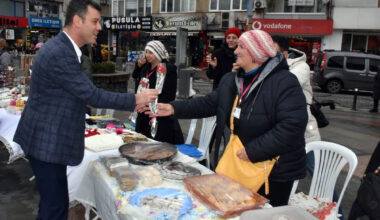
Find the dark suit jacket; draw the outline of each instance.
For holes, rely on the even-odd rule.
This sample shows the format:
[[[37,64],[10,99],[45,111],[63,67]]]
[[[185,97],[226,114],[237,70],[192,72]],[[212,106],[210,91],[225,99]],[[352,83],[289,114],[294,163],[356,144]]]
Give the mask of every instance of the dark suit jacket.
[[[39,52],[35,60],[33,67],[30,92],[27,104],[25,108],[15,134],[14,141],[20,144],[25,154],[42,161],[67,165],[77,165],[82,161],[84,150],[85,110],[86,104],[100,108],[110,108],[133,111],[135,104],[135,98],[134,94],[126,94],[109,92],[95,87],[82,70],[73,46],[66,34],[62,32],[44,45]]]

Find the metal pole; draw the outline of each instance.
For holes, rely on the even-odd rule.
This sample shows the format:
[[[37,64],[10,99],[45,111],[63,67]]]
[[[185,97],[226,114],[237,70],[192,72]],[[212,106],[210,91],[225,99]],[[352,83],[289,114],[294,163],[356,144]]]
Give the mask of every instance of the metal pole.
[[[356,111],[357,109],[356,108],[357,100],[357,96],[358,90],[356,87],[354,90],[354,97],[352,106],[352,110]]]
[[[252,12],[254,1],[255,0],[247,0],[247,20],[246,31],[251,30],[252,28]]]

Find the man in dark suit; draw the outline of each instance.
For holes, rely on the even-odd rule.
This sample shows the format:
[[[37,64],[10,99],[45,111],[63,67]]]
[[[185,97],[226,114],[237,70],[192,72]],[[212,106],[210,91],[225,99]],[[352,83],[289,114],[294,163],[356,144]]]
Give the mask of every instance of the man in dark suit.
[[[55,219],[66,220],[68,215],[68,194],[66,170],[67,165],[78,165],[82,161],[84,153],[85,111],[86,104],[100,108],[110,108],[133,111],[136,105],[146,104],[156,99],[158,94],[157,90],[148,90],[135,95],[109,92],[95,87],[82,70],[80,65],[81,55],[80,46],[95,43],[98,33],[101,29],[100,20],[100,6],[90,0],[72,0],[69,4],[67,10],[64,31],[46,43],[38,53],[33,66],[33,74],[31,78],[31,87],[28,102],[24,110],[15,135],[14,141],[20,144],[28,158],[36,178],[36,182],[40,197],[38,219],[46,219],[51,220]]]

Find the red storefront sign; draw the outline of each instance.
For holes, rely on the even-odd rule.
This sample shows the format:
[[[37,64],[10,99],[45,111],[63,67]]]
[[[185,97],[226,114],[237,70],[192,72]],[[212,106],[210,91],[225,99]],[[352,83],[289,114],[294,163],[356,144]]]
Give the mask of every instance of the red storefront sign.
[[[19,17],[1,16],[0,17],[0,26],[17,27],[19,27],[24,28],[28,26],[28,20],[27,18]]]
[[[282,34],[300,34],[325,35],[329,35],[333,33],[333,20],[315,20],[307,19],[309,20],[303,19],[252,19],[252,29],[256,29],[263,30],[271,34],[275,33]]]

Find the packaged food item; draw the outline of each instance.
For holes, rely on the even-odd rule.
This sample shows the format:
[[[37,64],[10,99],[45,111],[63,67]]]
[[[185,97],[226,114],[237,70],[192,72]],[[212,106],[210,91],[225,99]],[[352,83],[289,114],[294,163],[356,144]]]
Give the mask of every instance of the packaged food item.
[[[159,185],[162,183],[162,178],[160,173],[157,169],[152,166],[150,166],[148,167],[143,169],[138,172],[141,182],[145,187],[151,187]]]
[[[101,161],[104,165],[109,171],[110,172],[110,176],[115,176],[114,173],[114,169],[118,168],[119,167],[128,167],[129,163],[128,160],[119,156],[104,156],[100,157]]]
[[[163,177],[166,179],[173,180],[177,180],[182,181],[184,178],[201,175],[201,171],[195,168],[184,164],[178,161],[172,161],[163,164],[160,169]]]
[[[192,194],[211,209],[215,210],[218,215],[223,218],[230,218],[239,215],[243,212],[249,210],[256,209],[264,205],[268,200],[262,196],[250,190],[239,183],[225,176],[217,174],[208,174],[210,175],[195,176],[184,179],[185,186]]]
[[[91,136],[86,138],[85,139],[85,147],[90,150],[96,152],[113,149],[116,149],[123,145],[123,141],[121,137],[115,134],[102,134],[100,135]]]
[[[119,167],[114,169],[115,176],[118,182],[121,189],[125,191],[129,191],[134,190],[138,183],[138,177],[133,169],[129,165],[128,167],[122,166],[124,167]]]

